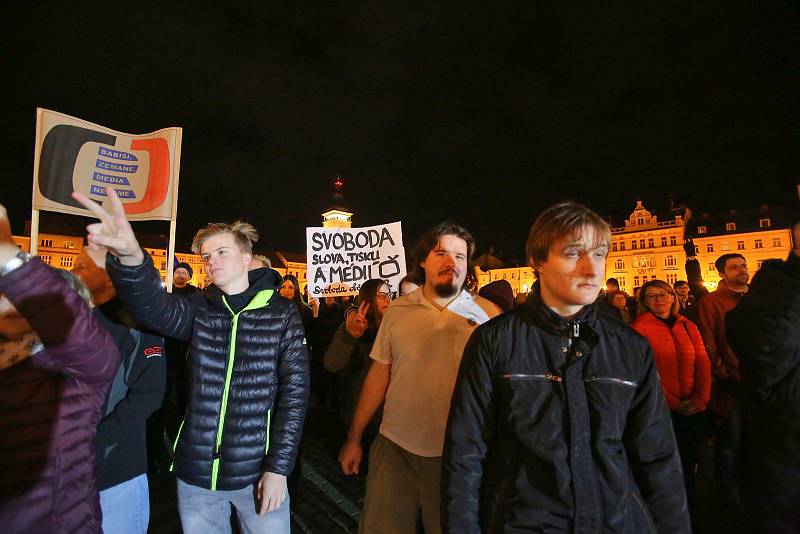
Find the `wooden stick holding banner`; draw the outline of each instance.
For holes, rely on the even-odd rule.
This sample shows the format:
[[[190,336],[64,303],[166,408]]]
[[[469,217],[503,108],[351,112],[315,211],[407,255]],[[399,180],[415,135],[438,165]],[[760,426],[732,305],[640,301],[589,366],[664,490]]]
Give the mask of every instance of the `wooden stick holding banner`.
[[[39,220],[39,210],[32,209],[31,220],[30,236],[29,253],[32,255],[37,255],[38,249]]]
[[[176,221],[171,219],[170,224],[169,239],[168,243],[167,258],[166,287],[167,291],[171,293],[173,286],[174,256],[174,248],[176,229]]]

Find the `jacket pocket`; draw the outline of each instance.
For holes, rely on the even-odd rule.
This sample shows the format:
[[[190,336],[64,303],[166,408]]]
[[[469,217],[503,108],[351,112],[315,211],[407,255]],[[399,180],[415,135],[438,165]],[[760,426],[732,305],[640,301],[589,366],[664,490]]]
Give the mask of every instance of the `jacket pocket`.
[[[541,374],[510,373],[500,374],[498,378],[515,381],[520,380],[547,381],[559,383],[562,382],[562,378],[559,376],[551,373]]]
[[[634,381],[616,377],[608,377],[590,376],[583,378],[584,382],[588,382],[605,383],[627,387],[634,388],[638,387],[638,383]]]

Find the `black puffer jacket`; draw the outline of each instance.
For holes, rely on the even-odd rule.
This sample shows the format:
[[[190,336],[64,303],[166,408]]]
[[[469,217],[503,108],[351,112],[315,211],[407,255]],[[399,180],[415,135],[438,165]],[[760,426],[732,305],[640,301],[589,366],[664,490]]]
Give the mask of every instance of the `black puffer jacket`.
[[[741,485],[746,503],[751,509],[762,532],[800,532],[800,258],[793,255],[785,262],[765,262],[754,278],[748,292],[736,307],[726,315],[727,336],[739,359],[745,395],[741,404],[745,422],[742,447]]]
[[[586,307],[572,323],[548,310],[535,294],[524,305],[477,328],[465,350],[453,397],[444,446],[442,492],[443,525],[446,532],[462,534],[485,532],[556,532],[599,533],[690,532],[690,527],[680,462],[666,405],[647,341],[625,325],[596,312],[595,306]]]
[[[149,256],[145,253],[145,261],[141,266],[125,267],[109,255],[107,269],[120,297],[136,320],[144,326],[167,336],[190,341],[191,353],[190,368],[191,386],[186,417],[179,433],[175,454],[175,468],[178,478],[190,484],[214,490],[236,490],[254,483],[264,471],[288,476],[293,468],[301,436],[308,398],[308,357],[303,327],[295,305],[277,294],[280,277],[268,268],[250,271],[250,289],[239,295],[225,296],[216,288],[189,296],[166,294]]]

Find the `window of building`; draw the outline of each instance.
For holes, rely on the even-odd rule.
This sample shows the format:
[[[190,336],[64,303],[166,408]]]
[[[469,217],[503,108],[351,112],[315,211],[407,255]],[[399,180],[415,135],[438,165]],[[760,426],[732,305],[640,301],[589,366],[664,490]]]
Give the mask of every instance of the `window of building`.
[[[51,239],[43,239],[41,240],[40,241],[40,247],[51,247],[53,246],[52,241]]]
[[[757,260],[756,265],[757,269],[760,269],[762,265],[764,260]]]
[[[723,242],[722,245],[722,251],[728,251],[730,250],[729,243],[727,242]]]
[[[626,290],[626,278],[624,277],[618,277],[618,281],[620,286],[620,289],[624,291]]]
[[[625,251],[626,249],[626,247],[625,242],[620,242],[619,245],[619,250],[621,251]]]
[[[743,240],[739,240],[738,242],[737,240],[737,250],[745,250],[745,244]]]
[[[39,257],[42,262],[46,264],[50,264],[51,262],[51,256],[49,255],[40,255]]]
[[[677,283],[677,274],[673,273],[670,273],[666,275],[666,281],[671,285],[675,284],[676,281]]]
[[[72,241],[65,241],[64,244],[64,248],[73,249],[76,247]]]
[[[771,220],[768,218],[763,218],[759,219],[759,227],[762,228],[770,228],[771,226]]]
[[[639,276],[634,276],[634,287],[640,287]]]
[[[676,246],[677,244],[676,236],[672,235],[674,236],[670,236],[670,246]]]
[[[71,256],[62,256],[60,260],[60,267],[65,268],[71,268],[73,264],[73,257]]]
[[[665,261],[665,266],[668,267],[674,267],[677,265],[677,261],[675,257],[671,254],[666,256]]]
[[[725,225],[726,232],[727,231],[735,231],[736,229],[736,223],[734,222],[727,222]]]
[[[707,232],[707,227],[705,226],[698,226],[697,229],[697,233],[700,234],[706,234]]]
[[[649,238],[648,241],[648,248],[654,248],[654,240],[653,238]]]
[[[639,225],[643,225],[644,223],[644,219],[642,218],[638,218],[637,220],[637,224]]]
[[[615,265],[615,270],[620,271],[624,270],[624,261],[621,259],[617,259],[615,262],[614,267]]]
[[[642,249],[646,248],[645,247],[645,239],[640,239],[639,242],[639,247]]]
[[[781,247],[781,239],[779,238],[773,238],[772,241],[772,246],[775,247]]]
[[[708,264],[708,271],[711,272],[717,272],[715,264],[713,262]]]
[[[618,248],[618,246],[616,242],[613,242],[612,245],[612,252],[616,252]]]
[[[706,246],[706,252],[709,253],[713,253],[714,251],[714,247],[713,243],[707,243]]]
[[[667,240],[666,236],[662,236],[661,239],[661,245],[662,247],[666,247],[667,245]]]
[[[632,240],[631,245],[632,250],[637,250],[637,242],[636,240]]]
[[[760,249],[763,248],[763,243],[762,239],[756,239],[754,244],[756,249]]]

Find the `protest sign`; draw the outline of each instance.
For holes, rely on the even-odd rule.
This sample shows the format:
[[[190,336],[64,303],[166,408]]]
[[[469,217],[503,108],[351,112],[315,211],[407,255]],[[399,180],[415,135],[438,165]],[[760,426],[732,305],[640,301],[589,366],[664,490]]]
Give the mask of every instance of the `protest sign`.
[[[75,190],[101,203],[105,199],[105,187],[114,187],[130,220],[174,220],[176,214],[182,128],[168,128],[142,135],[127,134],[49,110],[38,108],[34,166],[33,209],[89,216],[93,215],[70,196]]]
[[[375,278],[381,278],[389,285],[390,291],[397,291],[401,279],[406,275],[405,254],[402,239],[401,222],[395,222],[384,225],[361,228],[334,228],[312,227],[306,229],[307,240],[308,290],[309,294],[316,297],[356,295],[364,281]]]
[[[139,135],[123,133],[73,117],[37,107],[37,117],[34,162],[31,226],[31,253],[36,254],[40,210],[94,217],[92,213],[72,198],[72,192],[78,192],[100,203],[105,200],[107,186],[114,189],[123,205],[127,218],[132,221],[149,220],[164,220],[170,223],[168,250],[167,288],[171,290],[175,238],[182,129],[174,127]]]

